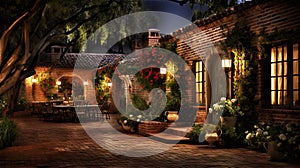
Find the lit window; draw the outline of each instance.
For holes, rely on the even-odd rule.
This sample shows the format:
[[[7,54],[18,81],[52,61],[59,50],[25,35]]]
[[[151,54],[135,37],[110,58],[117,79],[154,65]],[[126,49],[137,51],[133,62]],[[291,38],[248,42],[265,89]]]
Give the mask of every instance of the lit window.
[[[291,46],[286,45],[282,46],[274,47],[271,50],[271,105],[290,106],[299,106],[299,59],[298,44],[295,44]]]
[[[196,65],[195,67],[196,83],[196,100],[200,105],[204,105],[205,104],[206,96],[205,98],[206,90],[206,74],[204,65],[202,61],[198,61],[194,64]]]

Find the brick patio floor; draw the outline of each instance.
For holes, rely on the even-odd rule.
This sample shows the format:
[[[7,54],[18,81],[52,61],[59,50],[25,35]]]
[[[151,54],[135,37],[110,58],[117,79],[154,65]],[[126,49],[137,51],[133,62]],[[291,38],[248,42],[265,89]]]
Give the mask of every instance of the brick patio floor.
[[[87,135],[79,123],[56,123],[40,121],[38,118],[34,118],[28,115],[16,115],[14,119],[20,130],[20,134],[15,146],[6,148],[0,151],[0,167],[88,167],[298,167],[298,165],[284,162],[275,162],[269,161],[268,154],[243,148],[224,149],[212,148],[205,145],[177,144],[172,147],[168,150],[159,154],[141,158],[137,157],[128,157],[114,154],[102,148]]]

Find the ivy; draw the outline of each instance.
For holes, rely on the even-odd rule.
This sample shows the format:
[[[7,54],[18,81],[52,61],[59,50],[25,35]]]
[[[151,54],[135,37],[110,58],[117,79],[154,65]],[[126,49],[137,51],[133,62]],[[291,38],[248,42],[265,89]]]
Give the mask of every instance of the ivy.
[[[245,115],[239,119],[238,123],[239,131],[244,131],[242,130],[252,127],[256,123],[258,119],[257,114],[255,107],[257,103],[255,99],[257,88],[257,73],[258,63],[257,59],[258,49],[254,47],[257,42],[257,35],[251,31],[248,25],[246,20],[242,19],[237,21],[232,29],[229,29],[225,24],[221,27],[224,31],[223,35],[227,38],[221,42],[221,46],[226,53],[228,50],[234,54],[234,84],[234,94],[239,103],[242,110]]]

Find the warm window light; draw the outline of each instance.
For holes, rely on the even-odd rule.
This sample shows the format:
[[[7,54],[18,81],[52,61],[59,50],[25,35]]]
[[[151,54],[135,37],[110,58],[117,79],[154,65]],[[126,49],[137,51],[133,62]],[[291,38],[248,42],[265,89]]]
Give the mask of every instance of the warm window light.
[[[84,81],[85,82],[83,83],[86,87],[88,85],[88,81]]]
[[[61,85],[61,81],[57,81],[56,84],[57,85]]]
[[[112,85],[112,83],[110,82],[106,84],[108,85],[106,86],[111,87]]]
[[[160,74],[166,74],[167,73],[167,69],[165,68],[160,68]]]
[[[37,83],[37,79],[33,78],[31,79],[32,83]]]
[[[222,67],[225,68],[231,68],[232,62],[232,60],[228,58],[224,58],[223,60],[222,58]]]

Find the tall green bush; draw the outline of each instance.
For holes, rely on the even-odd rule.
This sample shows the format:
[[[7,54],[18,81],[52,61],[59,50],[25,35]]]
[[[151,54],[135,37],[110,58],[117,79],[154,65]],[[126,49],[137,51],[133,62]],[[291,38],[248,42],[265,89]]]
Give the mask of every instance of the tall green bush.
[[[4,118],[0,118],[0,149],[3,149],[1,148],[12,146],[16,139],[18,135],[18,129],[16,124],[10,119],[6,117],[2,117]]]

